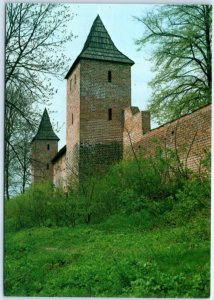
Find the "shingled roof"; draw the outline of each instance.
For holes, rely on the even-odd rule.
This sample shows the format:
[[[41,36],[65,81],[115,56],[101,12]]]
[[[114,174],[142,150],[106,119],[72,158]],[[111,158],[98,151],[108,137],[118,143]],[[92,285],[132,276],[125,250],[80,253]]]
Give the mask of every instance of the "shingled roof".
[[[54,133],[50,120],[46,107],[43,113],[41,121],[37,132],[35,136],[32,141],[37,140],[59,140],[58,136]]]
[[[89,34],[85,43],[83,49],[71,67],[65,78],[67,79],[70,74],[77,63],[81,58],[109,61],[118,62],[132,65],[135,63],[134,62],[118,50],[114,44],[103,23],[101,19],[98,15],[94,21]]]

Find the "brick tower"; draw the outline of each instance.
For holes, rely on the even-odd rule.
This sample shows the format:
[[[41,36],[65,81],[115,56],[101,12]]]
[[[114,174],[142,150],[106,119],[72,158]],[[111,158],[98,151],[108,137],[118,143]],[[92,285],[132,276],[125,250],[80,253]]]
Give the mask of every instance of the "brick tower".
[[[123,141],[123,112],[125,108],[131,105],[131,66],[135,63],[118,50],[111,39],[99,16],[97,16],[92,26],[82,51],[72,65],[65,78],[67,79],[67,117],[66,132],[67,154],[68,172],[77,174],[90,173],[105,169],[106,166],[119,160],[122,158]]]
[[[32,141],[32,165],[32,183],[34,184],[46,180],[53,181],[53,166],[51,161],[58,151],[58,143],[59,139],[53,130],[47,110],[45,108],[42,118],[37,132],[35,136]]]

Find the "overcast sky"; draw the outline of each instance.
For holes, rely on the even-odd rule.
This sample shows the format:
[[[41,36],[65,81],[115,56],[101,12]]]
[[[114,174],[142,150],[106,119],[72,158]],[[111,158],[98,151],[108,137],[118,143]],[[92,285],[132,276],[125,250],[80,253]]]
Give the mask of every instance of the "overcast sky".
[[[75,15],[69,26],[72,30],[73,34],[78,37],[67,44],[65,54],[70,58],[70,67],[83,48],[83,47],[93,22],[97,15],[99,14],[116,47],[123,53],[135,62],[135,64],[132,68],[132,106],[138,106],[141,110],[145,110],[151,93],[147,83],[152,79],[151,65],[147,59],[150,55],[144,50],[138,51],[134,41],[142,36],[142,24],[135,20],[134,20],[133,16],[141,16],[154,7],[152,5],[140,4],[71,4],[72,11]],[[51,99],[52,105],[47,109],[56,111],[50,115],[51,119],[55,124],[57,123],[60,130],[57,134],[60,138],[59,148],[65,145],[65,135],[66,131],[65,127],[66,117],[66,80],[60,81],[54,80],[54,84],[58,90],[57,94]]]

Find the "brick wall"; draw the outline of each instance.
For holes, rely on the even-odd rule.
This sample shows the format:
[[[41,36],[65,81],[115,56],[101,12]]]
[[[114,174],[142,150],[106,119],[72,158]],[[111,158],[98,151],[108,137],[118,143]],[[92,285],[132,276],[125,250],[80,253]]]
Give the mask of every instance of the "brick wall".
[[[77,65],[73,71],[70,75],[67,81],[67,106],[66,113],[67,111],[66,120],[66,141],[67,149],[66,156],[67,162],[69,166],[68,171],[68,176],[70,176],[69,172],[71,172],[74,167],[74,162],[75,164],[75,168],[76,170],[77,166],[74,159],[74,149],[76,149],[76,146],[79,145],[80,141],[80,64],[77,64]]]
[[[89,176],[94,175],[101,174],[107,170],[109,166],[117,162],[122,159],[122,144],[118,142],[113,142],[109,144],[98,143],[96,144],[81,144],[80,147],[80,172],[83,176],[82,175],[83,179],[85,175]]]
[[[96,158],[96,166],[104,164],[108,164],[115,161],[115,157],[122,157],[123,141],[124,109],[130,105],[131,93],[131,66],[127,64],[116,63],[94,60],[81,59],[70,75],[67,81],[67,125],[66,134],[67,152],[68,176],[75,172],[77,176],[80,171],[80,161],[81,163],[81,171],[84,170],[84,162],[90,163],[90,167],[95,169],[95,156]],[[111,81],[109,81],[109,70],[111,73]]]
[[[34,184],[42,181],[43,180],[48,180],[53,181],[53,166],[51,161],[56,154],[58,150],[58,141],[50,140],[34,140],[32,144],[32,183]]]
[[[63,188],[66,188],[67,183],[67,179],[66,166],[67,166],[66,161],[66,153],[64,153],[58,160],[54,162],[53,169],[53,182],[55,186],[59,186]]]
[[[124,128],[124,160],[133,157],[133,149],[138,156],[142,152],[148,155],[154,155],[157,147],[168,148],[166,149],[176,150],[181,162],[189,168],[197,172],[199,170],[201,161],[205,156],[205,149],[211,152],[211,104],[190,114],[163,125],[144,134],[144,128],[143,123],[140,122],[141,117],[140,112],[133,113],[130,109],[126,110],[127,114],[127,118],[125,118],[125,126],[131,130],[132,146],[128,138]]]
[[[144,134],[149,131],[150,131],[150,112],[146,111],[140,111],[138,107],[127,107],[124,111],[124,127],[123,138],[124,150],[126,154],[126,150],[127,146],[129,148],[130,144],[133,144],[138,142],[142,140],[143,134]]]
[[[123,110],[130,105],[131,93],[131,69],[130,65],[92,60],[81,60],[81,71],[80,92],[81,96],[80,109],[80,139],[81,143],[110,143],[113,141],[122,142],[123,138]],[[111,71],[111,82],[108,81],[108,72]],[[109,110],[111,108],[112,120],[109,120]]]

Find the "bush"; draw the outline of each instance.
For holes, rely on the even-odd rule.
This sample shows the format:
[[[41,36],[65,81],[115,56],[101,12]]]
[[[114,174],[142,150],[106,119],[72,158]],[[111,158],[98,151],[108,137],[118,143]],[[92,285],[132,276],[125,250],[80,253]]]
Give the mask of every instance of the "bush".
[[[73,225],[75,222],[74,212],[75,210],[75,199],[72,197],[67,197],[63,190],[59,189],[55,189],[51,183],[47,182],[35,186],[31,188],[25,193],[11,200],[6,203],[5,211],[6,227],[15,228],[15,229],[28,228],[36,226],[60,226]]]
[[[163,152],[158,150],[156,156],[152,158],[148,158],[142,157],[138,160],[128,161],[123,161],[111,167],[105,175],[99,176],[92,176],[82,180],[77,189],[72,189],[66,193],[61,189],[52,187],[54,186],[47,182],[33,187],[25,193],[6,203],[6,226],[17,229],[38,226],[73,226],[77,223],[94,223],[99,222],[113,215],[121,215],[130,216],[137,214],[139,219],[140,214],[144,220],[151,219],[147,224],[145,220],[144,226],[153,227],[157,219],[162,224],[164,219],[166,224],[182,224],[189,221],[199,211],[203,211],[209,214],[210,208],[210,181],[204,177],[202,179],[192,174],[187,176],[187,172],[180,172],[176,169],[175,158],[172,152],[169,152],[168,158],[164,158]],[[144,223],[140,221],[136,223]]]
[[[176,194],[176,200],[171,211],[167,213],[165,217],[166,221],[172,224],[177,225],[181,225],[192,221],[196,216],[199,217],[204,218],[208,221],[210,219],[211,199],[211,183],[209,179],[205,179],[202,181],[196,177],[186,181],[182,189],[179,189]]]

